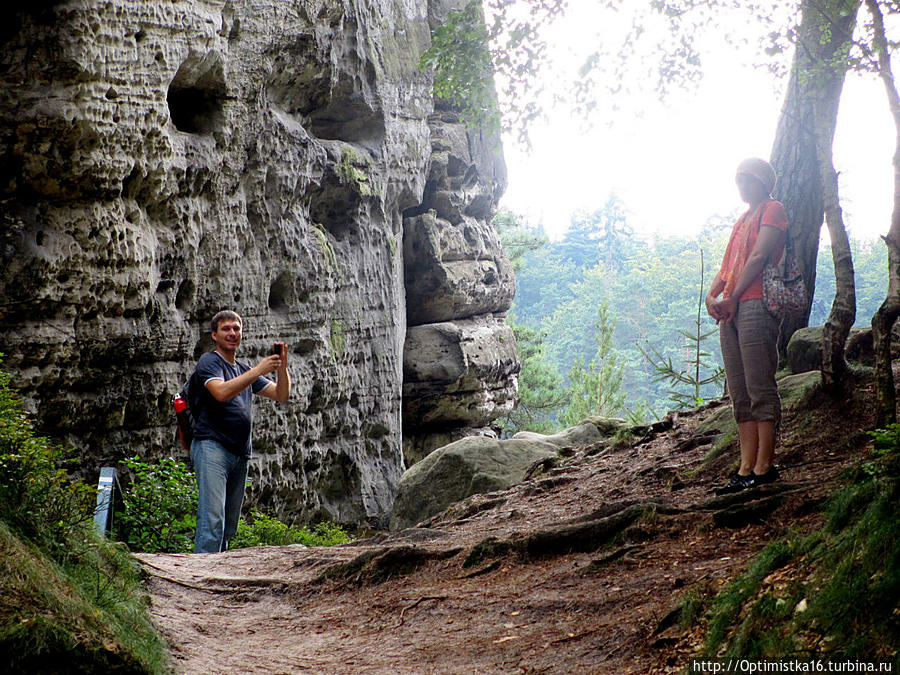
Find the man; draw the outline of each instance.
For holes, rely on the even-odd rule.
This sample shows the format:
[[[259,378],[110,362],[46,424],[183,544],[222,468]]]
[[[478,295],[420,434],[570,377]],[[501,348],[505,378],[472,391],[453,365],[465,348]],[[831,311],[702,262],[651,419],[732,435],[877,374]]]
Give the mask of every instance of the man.
[[[216,314],[211,321],[211,335],[216,349],[201,356],[192,377],[192,385],[200,390],[199,409],[195,414],[194,437],[190,453],[198,482],[199,498],[194,552],[200,554],[227,550],[229,540],[234,536],[240,518],[251,448],[252,419],[251,414],[252,395],[257,394],[281,402],[287,401],[290,393],[290,380],[287,369],[288,351],[284,342],[277,342],[278,352],[266,357],[253,368],[236,360],[235,355],[242,338],[242,318],[234,312],[227,310]],[[263,376],[273,372],[277,372],[277,384]]]

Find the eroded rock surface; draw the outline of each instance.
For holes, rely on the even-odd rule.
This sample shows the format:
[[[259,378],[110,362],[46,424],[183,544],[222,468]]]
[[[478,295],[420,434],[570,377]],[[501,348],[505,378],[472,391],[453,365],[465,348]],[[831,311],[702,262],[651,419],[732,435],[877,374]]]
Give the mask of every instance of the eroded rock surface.
[[[428,122],[431,141],[431,158],[422,204],[404,213],[404,256],[408,330],[404,358],[404,454],[409,465],[451,440],[469,436],[497,436],[489,422],[509,412],[515,404],[520,363],[513,333],[504,322],[515,292],[513,270],[489,221],[506,186],[506,173],[497,136],[464,126],[450,104],[438,100]],[[441,21],[452,3],[432,2],[430,20],[433,28]]]
[[[250,499],[293,518],[385,523],[402,469],[401,404],[407,308],[404,280],[404,212],[427,220],[426,184],[451,157],[437,152],[430,78],[418,68],[418,57],[430,42],[429,15],[441,14],[423,0],[204,1],[185,3],[121,0],[99,3],[75,0],[8,11],[0,45],[0,349],[41,430],[81,449],[86,472],[135,454],[150,458],[176,453],[170,402],[202,352],[210,348],[208,321],[219,308],[235,308],[245,318],[245,339],[238,358],[253,363],[265,355],[272,338],[289,343],[294,394],[283,407],[264,401],[257,408]],[[450,291],[473,300],[456,300],[452,319],[504,310],[479,284],[494,276],[510,284],[502,253],[485,251],[497,239],[484,224],[503,183],[490,178],[487,194],[480,173],[435,186],[443,218],[459,211],[468,228],[454,246],[454,262],[471,260],[482,276],[462,266]],[[467,164],[503,167],[497,149]],[[426,296],[415,299],[416,313],[435,304]],[[443,124],[451,135],[472,135],[457,124]],[[477,234],[468,254],[469,230]]]

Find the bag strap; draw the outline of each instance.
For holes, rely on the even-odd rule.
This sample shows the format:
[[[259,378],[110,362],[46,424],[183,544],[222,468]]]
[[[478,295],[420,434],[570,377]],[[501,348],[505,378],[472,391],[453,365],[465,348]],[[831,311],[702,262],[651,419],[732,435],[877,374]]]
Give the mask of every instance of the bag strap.
[[[786,262],[789,256],[793,255],[793,250],[792,243],[788,227],[785,231],[785,242],[781,257],[778,264],[773,266],[784,269],[786,268]],[[769,199],[761,205],[757,223],[757,236],[758,238],[761,228],[761,222],[768,204],[775,200]]]
[[[195,368],[185,385],[188,401],[189,408],[195,420],[199,414],[200,409],[202,405],[202,394],[201,385]]]

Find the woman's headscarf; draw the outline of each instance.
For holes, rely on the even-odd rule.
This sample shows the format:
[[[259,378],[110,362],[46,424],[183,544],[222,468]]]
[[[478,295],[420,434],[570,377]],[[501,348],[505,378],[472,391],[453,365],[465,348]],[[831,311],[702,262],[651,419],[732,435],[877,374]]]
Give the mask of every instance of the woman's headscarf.
[[[770,163],[760,158],[749,158],[742,161],[737,168],[736,175],[744,174],[752,176],[761,182],[766,188],[768,193],[771,194],[775,187],[777,179],[776,172]]]

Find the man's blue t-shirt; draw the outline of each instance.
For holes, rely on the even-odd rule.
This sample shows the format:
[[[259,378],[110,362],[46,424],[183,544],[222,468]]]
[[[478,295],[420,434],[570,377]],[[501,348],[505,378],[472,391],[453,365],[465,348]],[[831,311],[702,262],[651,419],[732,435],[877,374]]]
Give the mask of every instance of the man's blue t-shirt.
[[[251,438],[252,426],[251,404],[253,394],[258,394],[273,381],[261,376],[250,386],[241,391],[237,396],[223,403],[218,402],[207,389],[206,383],[215,379],[226,381],[239,376],[251,368],[240,362],[230,363],[215,351],[203,354],[198,362],[193,375],[195,381],[191,386],[196,386],[200,393],[199,399],[200,409],[195,414],[194,439],[212,439],[222,444],[228,451],[240,456],[250,457],[252,450]]]

